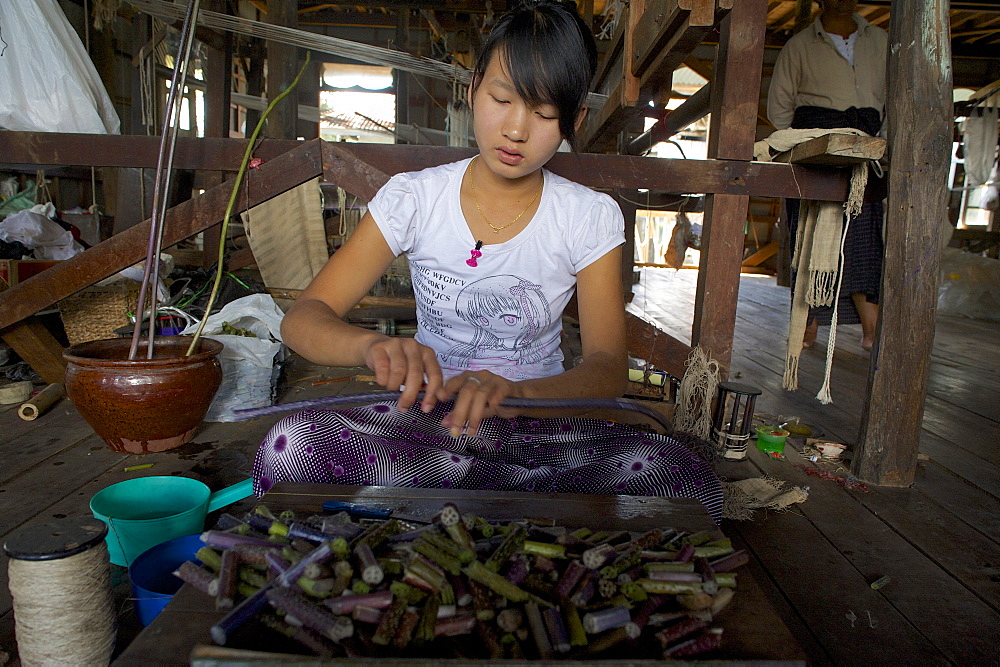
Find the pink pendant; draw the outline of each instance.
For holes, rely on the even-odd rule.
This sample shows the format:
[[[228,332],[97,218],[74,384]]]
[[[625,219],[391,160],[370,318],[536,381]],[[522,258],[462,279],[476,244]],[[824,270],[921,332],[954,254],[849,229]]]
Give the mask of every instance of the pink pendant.
[[[477,240],[475,249],[471,250],[471,257],[466,260],[466,264],[471,267],[475,268],[479,265],[477,262],[478,258],[482,257],[482,253],[480,249],[484,243],[480,240]]]

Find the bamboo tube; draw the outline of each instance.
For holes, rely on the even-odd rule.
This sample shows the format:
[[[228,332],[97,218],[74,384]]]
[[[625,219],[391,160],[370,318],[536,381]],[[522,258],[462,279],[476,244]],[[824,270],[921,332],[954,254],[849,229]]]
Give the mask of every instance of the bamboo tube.
[[[32,421],[42,414],[56,402],[65,395],[65,388],[63,384],[59,383],[52,383],[32,398],[21,405],[18,410],[18,416],[25,421]]]

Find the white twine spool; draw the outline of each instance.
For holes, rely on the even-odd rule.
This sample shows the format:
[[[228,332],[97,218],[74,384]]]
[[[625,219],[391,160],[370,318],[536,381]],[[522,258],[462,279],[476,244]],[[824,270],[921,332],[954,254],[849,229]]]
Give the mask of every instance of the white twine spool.
[[[8,569],[10,590],[12,595],[18,651],[22,665],[108,665],[114,648],[116,633],[116,618],[110,581],[109,555],[102,534],[85,542],[72,541],[73,531],[63,530],[65,526],[51,522],[41,526],[55,526],[47,537],[68,537],[57,550],[44,554],[44,544],[35,549],[36,553],[17,548],[24,546],[23,535],[13,536],[4,547],[10,559]],[[67,519],[77,522],[76,533],[93,526],[79,524],[86,519]],[[36,525],[31,532],[38,533]]]

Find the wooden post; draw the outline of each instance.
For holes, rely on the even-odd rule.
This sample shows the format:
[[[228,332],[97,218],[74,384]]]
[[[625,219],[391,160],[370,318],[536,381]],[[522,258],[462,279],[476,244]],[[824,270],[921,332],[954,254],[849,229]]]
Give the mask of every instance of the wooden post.
[[[324,63],[313,59],[300,80],[297,88],[299,103],[304,106],[312,106],[320,109],[320,89]],[[306,140],[320,138],[320,123],[299,119],[297,123],[298,135]],[[299,67],[304,63],[304,56],[300,62]]]
[[[231,77],[233,61],[233,41],[231,33],[222,33],[222,49],[217,49],[207,46],[207,62],[205,74],[207,86],[205,98],[205,129],[204,136],[229,138],[230,129],[231,107]],[[202,266],[208,268],[216,262],[221,230],[221,223],[203,231],[203,241]],[[224,0],[208,0],[203,6],[210,11],[225,13],[226,8]],[[206,188],[215,186],[223,182],[224,174],[220,172],[206,178],[203,184]]]
[[[401,139],[399,127],[410,123],[409,88],[410,74],[400,69],[393,69],[393,78],[394,90],[396,98],[395,121],[397,125],[396,136],[396,144],[409,143],[405,140]],[[407,52],[410,20],[409,9],[406,5],[398,9],[395,42],[396,47]]]
[[[722,21],[719,47],[712,86],[711,118],[708,152],[710,158],[746,161],[752,160],[763,57],[767,0],[741,0]],[[749,198],[745,195],[716,194],[707,196],[692,334],[692,346],[701,345],[711,357],[717,360],[726,375],[731,360],[745,228]]]
[[[298,51],[297,47],[269,40],[266,44],[267,52],[267,73],[266,88],[268,100],[274,100],[292,83],[298,71]],[[270,113],[264,132],[265,136],[277,139],[297,139],[298,97],[293,93],[284,98]],[[297,13],[297,2],[293,0],[268,0],[266,21],[270,24],[294,28],[298,28]],[[247,127],[247,137],[253,131],[253,127]]]
[[[631,302],[634,269],[635,237],[635,225],[637,205],[633,202],[637,201],[637,190],[618,190],[615,194],[615,199],[623,213],[625,229],[625,242],[622,253],[622,286],[626,303]]]
[[[947,196],[946,185],[952,137],[952,81],[949,32],[949,4],[944,0],[897,0],[893,3],[889,40],[887,115],[890,165],[886,228],[886,253],[883,270],[879,329],[870,364],[868,393],[852,469],[861,480],[885,486],[908,487],[914,479],[935,326],[940,250],[939,238],[947,218]]]

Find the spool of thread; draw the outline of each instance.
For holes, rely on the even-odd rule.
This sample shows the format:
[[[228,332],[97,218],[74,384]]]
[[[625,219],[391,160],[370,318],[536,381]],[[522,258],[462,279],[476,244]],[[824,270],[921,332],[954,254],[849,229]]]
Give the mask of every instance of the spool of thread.
[[[33,384],[30,380],[26,380],[0,385],[0,404],[13,404],[20,403],[28,399],[30,396]]]
[[[22,665],[83,664],[107,664],[112,656],[116,633],[115,614],[110,579],[109,555],[104,541],[107,531],[106,524],[92,517],[69,517],[28,526],[13,534],[4,545],[4,551],[9,558],[9,586],[12,596],[19,656]]]
[[[65,388],[63,384],[59,383],[51,383],[43,390],[26,402],[21,405],[18,410],[18,415],[22,420],[31,421],[35,419],[42,414],[57,401],[65,395]]]

